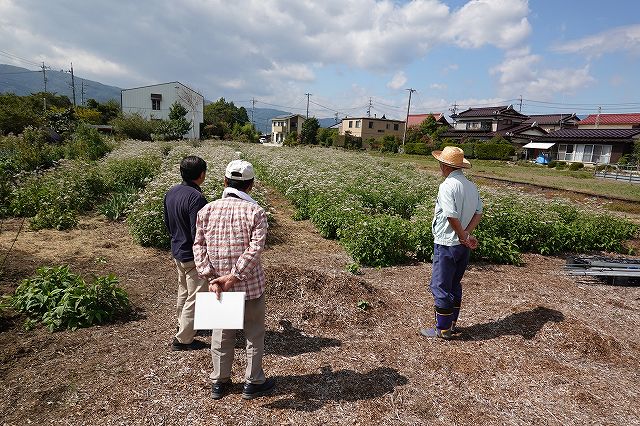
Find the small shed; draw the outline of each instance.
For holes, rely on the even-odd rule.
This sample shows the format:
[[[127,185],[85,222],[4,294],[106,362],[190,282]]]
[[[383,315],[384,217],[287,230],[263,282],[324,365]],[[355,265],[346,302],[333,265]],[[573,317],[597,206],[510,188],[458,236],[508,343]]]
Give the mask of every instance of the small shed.
[[[541,164],[547,164],[552,160],[551,149],[557,143],[551,142],[530,142],[522,147],[526,150],[526,160],[535,159],[535,162]]]

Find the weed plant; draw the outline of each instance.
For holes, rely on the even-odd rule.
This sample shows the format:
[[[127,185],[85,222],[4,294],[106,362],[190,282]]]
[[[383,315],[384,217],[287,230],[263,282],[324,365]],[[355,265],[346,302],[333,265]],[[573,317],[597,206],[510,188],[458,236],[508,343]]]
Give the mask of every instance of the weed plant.
[[[68,266],[40,267],[34,276],[23,281],[9,298],[7,304],[16,310],[27,315],[26,328],[30,329],[41,323],[51,331],[66,329],[75,329],[113,321],[129,312],[131,308],[127,293],[122,288],[118,287],[118,279],[113,274],[94,278],[92,282],[87,283],[83,278],[71,272]]]

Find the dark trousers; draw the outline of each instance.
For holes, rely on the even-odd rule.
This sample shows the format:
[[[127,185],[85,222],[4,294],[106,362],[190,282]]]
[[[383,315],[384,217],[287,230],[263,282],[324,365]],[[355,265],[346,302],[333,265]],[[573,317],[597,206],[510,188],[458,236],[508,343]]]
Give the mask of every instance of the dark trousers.
[[[434,244],[434,252],[432,266],[432,274],[430,286],[434,299],[434,304],[436,308],[447,310],[451,310],[455,307],[459,307],[462,299],[462,291],[461,280],[469,261],[470,253],[470,249],[464,245],[448,246]]]

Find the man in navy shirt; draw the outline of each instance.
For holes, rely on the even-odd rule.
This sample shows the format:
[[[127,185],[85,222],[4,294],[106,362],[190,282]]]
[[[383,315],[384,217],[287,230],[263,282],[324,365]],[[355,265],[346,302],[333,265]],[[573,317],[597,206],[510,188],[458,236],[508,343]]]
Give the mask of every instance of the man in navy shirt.
[[[194,323],[195,302],[196,292],[209,290],[207,280],[199,278],[194,262],[193,245],[196,229],[197,212],[208,203],[202,192],[200,186],[204,182],[206,174],[206,163],[202,158],[194,156],[188,156],[181,161],[180,170],[183,182],[171,188],[164,197],[164,221],[171,237],[171,249],[178,273],[178,286],[177,307],[178,329],[171,346],[172,351],[199,349],[206,347],[204,342],[194,339],[196,332],[193,327]]]

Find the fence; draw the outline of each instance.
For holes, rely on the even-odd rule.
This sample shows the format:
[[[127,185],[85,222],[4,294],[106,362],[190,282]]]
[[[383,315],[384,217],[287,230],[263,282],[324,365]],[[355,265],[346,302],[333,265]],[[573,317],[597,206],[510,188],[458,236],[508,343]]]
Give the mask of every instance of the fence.
[[[627,182],[631,183],[640,184],[640,166],[625,166],[617,165],[615,166],[608,166],[601,170],[597,170],[597,167],[594,171],[594,176],[598,178]]]

